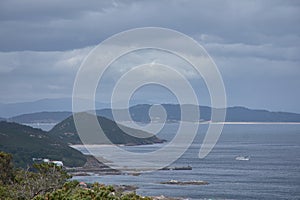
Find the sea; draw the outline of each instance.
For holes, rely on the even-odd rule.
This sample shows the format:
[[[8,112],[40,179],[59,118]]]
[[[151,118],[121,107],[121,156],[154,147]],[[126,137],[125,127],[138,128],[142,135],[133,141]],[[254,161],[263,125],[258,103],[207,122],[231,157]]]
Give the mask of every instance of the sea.
[[[193,170],[162,170],[142,173],[138,176],[134,176],[129,174],[117,175],[106,175],[76,176],[72,178],[86,182],[99,182],[107,184],[126,185],[133,185],[138,187],[137,194],[148,196],[160,196],[179,197],[192,200],[209,199],[293,199],[300,199],[300,124],[294,123],[228,123],[225,124],[221,135],[216,145],[210,153],[205,158],[201,159],[197,156],[207,130],[208,124],[200,124],[198,132],[194,141],[185,153],[170,166],[191,166]],[[157,136],[171,142],[178,128],[178,123],[167,123]],[[147,152],[154,151],[162,147],[167,144],[156,144],[154,145],[129,146],[121,147],[128,151],[139,152]],[[184,181],[200,180],[209,182],[209,185],[174,185],[160,184],[171,180]],[[250,156],[250,160],[236,160],[236,156]],[[104,151],[106,147],[99,147],[99,151]]]

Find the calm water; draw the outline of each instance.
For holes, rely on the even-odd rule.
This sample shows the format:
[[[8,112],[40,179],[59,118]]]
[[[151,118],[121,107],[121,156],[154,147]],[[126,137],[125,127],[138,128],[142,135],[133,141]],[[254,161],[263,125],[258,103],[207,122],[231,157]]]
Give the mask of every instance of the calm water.
[[[120,184],[135,185],[139,187],[138,193],[144,195],[161,195],[179,197],[184,197],[190,199],[300,199],[300,124],[265,124],[247,125],[225,125],[223,132],[218,143],[210,154],[204,159],[198,159],[199,148],[203,138],[207,125],[202,125],[195,141],[185,154],[178,160],[171,165],[176,166],[182,166],[191,165],[194,169],[186,171],[158,171],[141,174],[140,176],[122,175],[103,176],[75,177],[76,179],[88,182],[102,182],[108,184]],[[194,180],[204,180],[209,182],[210,185],[196,186],[163,185],[158,183],[172,179],[183,181]],[[168,124],[159,136],[171,140],[177,128],[177,124]],[[129,147],[124,147],[131,151],[150,151],[161,147],[158,145],[147,145],[149,146]],[[238,155],[251,155],[250,161],[238,161],[234,159]]]
[[[47,131],[51,130],[56,124],[57,123],[24,123],[24,125],[30,126],[34,128],[43,129],[41,130]]]

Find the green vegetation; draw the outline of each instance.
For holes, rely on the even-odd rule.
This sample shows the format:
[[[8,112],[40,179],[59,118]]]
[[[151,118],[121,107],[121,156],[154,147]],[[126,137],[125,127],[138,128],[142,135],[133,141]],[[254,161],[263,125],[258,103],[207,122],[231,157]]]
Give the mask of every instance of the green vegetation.
[[[57,138],[53,137],[44,131],[27,126],[14,123],[6,122],[2,121],[0,124],[0,151],[4,151],[13,154],[14,158],[14,162],[15,166],[25,168],[29,165],[33,163],[32,158],[47,158],[51,160],[58,160],[63,161],[64,165],[72,167],[78,166],[82,166],[85,164],[86,160],[85,156],[80,152],[70,147],[62,141],[58,140]]]
[[[126,193],[117,190],[111,186],[106,186],[102,184],[96,183],[89,185],[81,184],[77,181],[70,181],[70,177],[62,168],[52,164],[34,164],[33,167],[26,170],[14,168],[12,162],[12,155],[0,151],[0,199],[12,200],[19,199],[25,200],[29,199],[40,200],[70,200],[74,199],[91,200],[150,200],[153,198],[147,197],[142,197],[133,193]]]
[[[57,166],[53,164],[48,164],[44,163],[40,164],[34,164],[32,168],[27,168],[27,170],[19,169],[14,169],[12,161],[12,156],[9,154],[0,151],[0,195],[1,199],[30,199],[40,194],[45,194],[50,191],[54,191],[57,189],[61,188],[64,184],[70,177],[62,168]]]
[[[61,189],[58,189],[50,193],[51,192],[49,192],[45,194],[39,195],[34,198],[36,200],[56,200],[65,199],[70,200],[74,199],[87,200],[150,200],[153,198],[147,197],[142,197],[133,192],[129,193],[118,192],[113,186],[106,186],[102,184],[96,183],[89,185],[86,187],[82,187],[78,181],[69,181],[71,182],[66,182]]]
[[[33,158],[46,158],[46,159],[62,161],[66,167],[76,167],[83,166],[86,162],[86,157],[79,151],[69,147],[69,144],[82,144],[77,132],[74,124],[73,115],[55,126],[49,133],[32,127],[11,122],[1,121],[0,124],[0,151],[4,151],[13,154],[15,166],[25,168],[29,165],[33,164]],[[102,117],[98,117],[98,120],[104,132],[111,142],[115,144],[137,145],[159,143],[165,142],[152,134],[138,130],[125,127],[121,129],[119,127],[115,122]],[[136,134],[142,134],[147,136],[147,138],[139,138],[126,134],[122,129],[126,129],[129,132]],[[79,114],[87,125],[92,115],[85,113],[79,113]],[[107,144],[100,139],[92,144]]]
[[[155,136],[155,135],[145,132],[127,127],[120,125],[113,121],[103,117],[98,116],[97,118],[100,125],[105,134],[110,141],[114,144],[137,145],[148,144],[161,143],[165,141],[160,139]],[[67,143],[74,144],[81,144],[81,141],[79,137],[74,123],[73,116],[71,116],[60,123],[55,126],[49,133],[52,135],[57,137]],[[79,118],[83,120],[88,124],[92,115],[87,113],[79,113]],[[133,133],[135,135],[141,134],[149,137],[144,138],[140,138],[129,135],[124,132],[125,128],[127,132]],[[99,141],[92,144],[106,144],[103,141]],[[123,126],[121,130],[119,126]]]

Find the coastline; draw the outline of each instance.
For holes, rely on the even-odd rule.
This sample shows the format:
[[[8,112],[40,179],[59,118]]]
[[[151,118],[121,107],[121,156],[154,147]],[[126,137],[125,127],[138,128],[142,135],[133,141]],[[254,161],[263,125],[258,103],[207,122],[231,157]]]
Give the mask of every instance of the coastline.
[[[130,173],[129,172],[125,173],[121,171],[114,169],[111,168],[100,161],[91,155],[86,155],[87,157],[87,162],[83,167],[67,168],[66,169],[67,172],[72,175],[75,180],[77,175],[77,177],[86,176],[94,176],[119,175],[123,175],[138,176],[141,174],[134,171]],[[135,192],[136,194],[136,190],[140,188],[139,187],[135,185],[112,185],[115,189],[117,191],[125,193]],[[148,196],[154,200],[183,200],[187,198],[179,197],[172,197],[161,195],[157,196]],[[190,182],[189,185],[199,185],[200,181],[196,182],[198,183],[194,183]],[[202,185],[206,184],[206,182],[202,181],[201,180]],[[178,185],[185,185],[181,183],[183,182],[178,182]],[[173,180],[172,184],[176,184]],[[162,184],[168,184],[166,183],[159,183]],[[84,181],[83,184],[85,184]]]
[[[86,155],[87,161],[84,166],[80,167],[78,167],[66,168],[66,171],[73,176],[81,176],[100,175],[98,176],[107,175],[118,175],[122,174],[121,171],[114,169],[108,166],[102,162],[98,160],[98,159],[91,155]]]

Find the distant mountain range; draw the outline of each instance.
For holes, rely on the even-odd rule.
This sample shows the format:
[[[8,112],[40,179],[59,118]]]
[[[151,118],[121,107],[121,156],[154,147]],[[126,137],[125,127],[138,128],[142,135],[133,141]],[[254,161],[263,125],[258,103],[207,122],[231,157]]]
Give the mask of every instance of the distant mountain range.
[[[180,121],[181,119],[181,109],[185,109],[188,113],[189,110],[197,109],[197,105],[190,105],[168,104],[162,104],[162,105],[166,111],[167,117],[167,121],[172,122]],[[133,106],[128,109],[133,120],[133,121],[146,123],[150,122],[150,120],[149,111],[152,105],[148,104],[141,104],[139,105]],[[207,121],[211,119],[210,118],[211,112],[211,108],[206,106],[198,106],[200,107],[201,117],[196,121],[205,120]],[[105,117],[110,119],[114,119],[112,112],[112,109],[102,109],[96,111],[97,115]],[[128,120],[126,117],[127,109],[117,109],[119,110],[114,110],[114,113],[116,113],[120,119],[120,121],[124,121]],[[191,117],[187,116],[186,121],[195,121],[195,119]],[[158,118],[154,119],[157,121],[161,121],[162,120]]]
[[[300,122],[300,114],[285,112],[273,112],[265,110],[250,109],[243,107],[229,107],[226,111],[226,122]],[[187,111],[197,109],[197,106],[200,111],[200,116],[199,121],[211,121],[211,111],[215,109],[215,110],[219,110],[218,109],[205,106],[188,105],[168,104],[162,104],[162,105],[166,111],[167,115],[167,121],[173,122],[174,121],[181,121],[181,109]],[[143,122],[150,122],[149,111],[151,105],[145,104],[141,105],[134,106],[129,109],[131,116],[134,121]],[[111,119],[113,118],[111,109],[105,109],[97,111],[98,115],[106,117]],[[116,112],[120,116],[124,116],[124,112],[127,110],[119,110]],[[185,121],[194,121],[195,119],[186,117]]]
[[[70,98],[61,98],[57,99],[42,99],[37,101],[29,102],[11,103],[5,104],[1,103],[0,106],[0,116],[4,118],[8,118],[19,115],[31,113],[49,111],[47,112],[58,111],[71,111],[72,109],[72,99]],[[105,103],[95,102],[96,105],[95,105],[97,109],[109,108],[110,106],[109,104]],[[87,100],[82,100],[82,102],[87,102]]]
[[[6,119],[0,118],[0,151],[5,151],[14,154],[15,161],[17,166],[24,166],[32,161],[32,157],[37,157],[49,158],[55,160],[62,160],[68,166],[82,166],[85,162],[86,158],[82,153],[69,147],[68,144],[82,144],[77,132],[74,122],[72,113],[67,111],[63,112],[47,112],[39,112],[28,114],[24,114]],[[164,141],[149,133],[123,126],[113,121],[112,109],[101,109],[96,111],[98,120],[106,136],[112,143],[116,144],[135,145],[161,143]],[[226,122],[300,122],[300,114],[284,112],[272,112],[265,110],[254,110],[242,107],[227,107]],[[197,109],[198,106],[193,105],[162,104],[166,111],[168,122],[176,122],[181,120],[181,109],[187,110],[192,109]],[[134,121],[146,123],[150,121],[149,112],[151,105],[147,104],[141,104],[129,108],[130,115]],[[48,132],[15,123],[15,122],[22,123],[50,123],[48,122],[59,123],[53,129]],[[201,115],[198,121],[207,121],[211,120],[211,114],[212,108],[205,106],[199,106]],[[119,109],[114,111],[121,117],[120,121],[128,119],[122,118],[128,110],[123,109]],[[141,134],[149,136],[145,138],[138,138],[127,134],[123,131],[124,129],[136,135]],[[82,120],[88,120],[92,114],[84,113],[76,113],[76,115],[80,115]],[[102,141],[92,141],[92,144],[107,144]],[[185,120],[195,121],[196,120],[187,118]],[[155,120],[159,121],[162,120],[156,117]]]
[[[228,107],[226,117],[226,122],[300,122],[300,114],[285,112],[273,112],[265,110],[256,110],[250,109],[243,107]],[[8,119],[6,120],[21,123],[44,123],[50,122],[57,123],[63,120],[72,115],[72,112],[38,112],[40,113],[35,113],[20,115]],[[151,105],[147,104],[142,104],[140,105],[133,106],[129,108],[131,116],[134,121],[139,122],[147,123],[150,121],[149,112]],[[167,115],[167,122],[176,122],[181,120],[181,110],[180,105],[176,104],[162,104],[166,111]],[[211,121],[211,108],[206,106],[200,106],[200,117],[199,121]],[[114,120],[113,114],[111,109],[102,109],[96,111],[97,115],[105,117],[109,119]],[[121,117],[121,121],[128,120],[124,117],[127,110],[123,109],[119,109],[115,111]],[[198,108],[194,105],[182,105],[181,107],[184,109],[195,109]],[[194,121],[194,119],[188,119],[188,118],[184,120],[190,121]],[[161,119],[155,119],[158,121]]]
[[[20,115],[24,114],[40,112],[47,112],[66,111],[71,112],[72,110],[72,98],[58,98],[56,99],[42,99],[35,101],[28,102],[8,103],[0,103],[0,117],[5,118],[9,118]],[[111,108],[110,103],[101,102],[95,101],[95,105],[96,109],[100,109]],[[84,103],[90,103],[93,101],[85,99],[80,99],[79,103],[80,102]],[[141,101],[137,100],[131,102],[131,105],[136,105],[141,104]],[[153,104],[155,103],[149,100],[145,102],[148,104]],[[81,110],[78,112],[83,111],[85,110]]]

